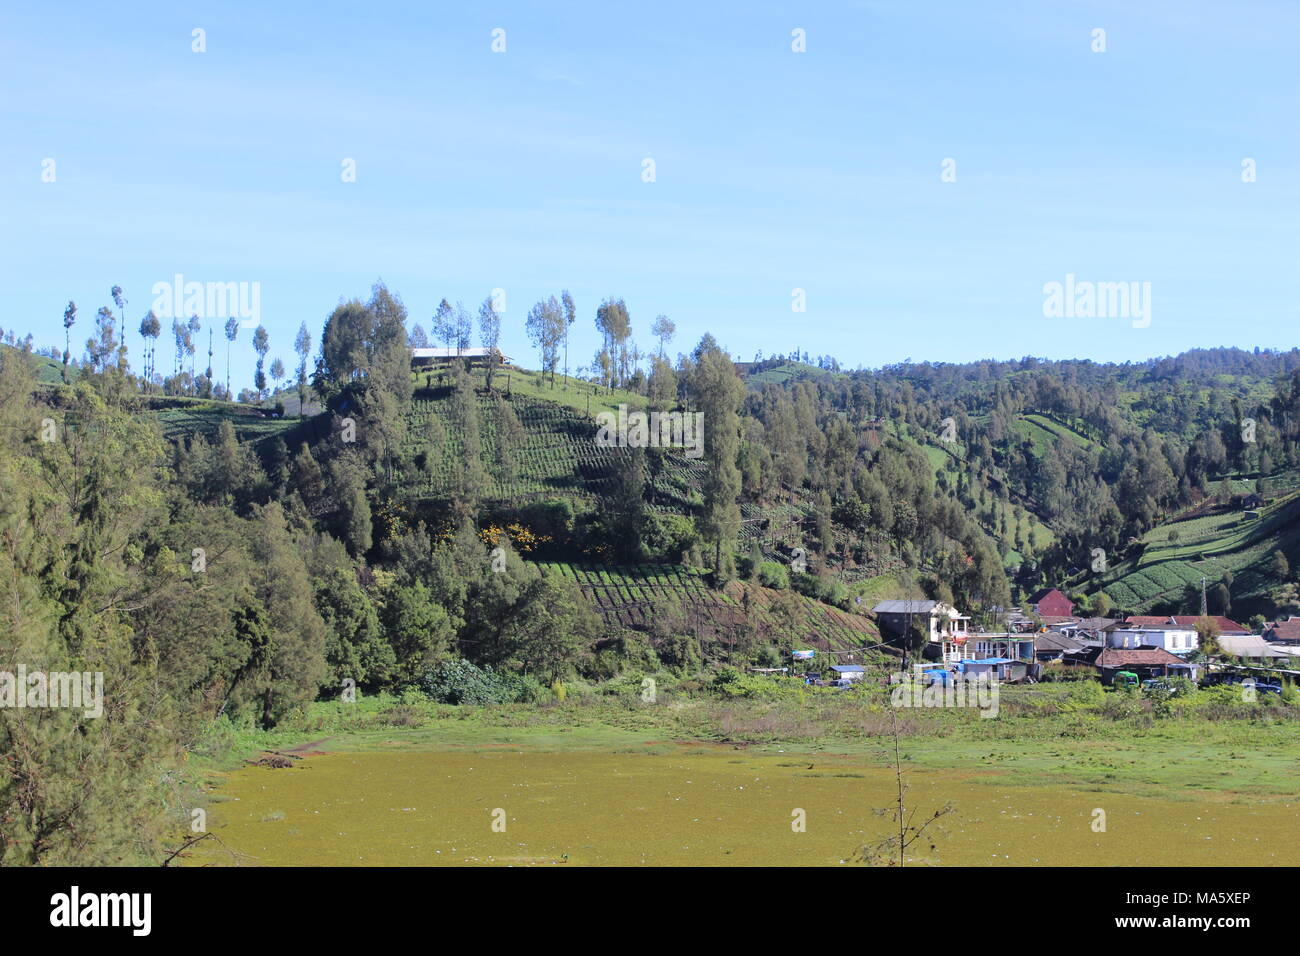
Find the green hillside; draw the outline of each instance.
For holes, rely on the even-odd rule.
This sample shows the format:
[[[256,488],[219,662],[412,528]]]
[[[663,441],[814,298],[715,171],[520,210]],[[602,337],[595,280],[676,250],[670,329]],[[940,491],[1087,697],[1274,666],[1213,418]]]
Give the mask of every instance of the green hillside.
[[[711,588],[701,573],[679,566],[650,565],[619,567],[554,562],[541,565],[545,572],[572,580],[614,628],[651,629],[658,615],[679,615],[684,625],[716,644],[752,639],[755,634],[778,645],[812,647],[825,651],[848,651],[879,642],[879,632],[867,616],[849,613],[795,593],[779,591],[736,580],[721,590]]]
[[[1269,591],[1278,584],[1271,570],[1272,555],[1279,550],[1293,560],[1300,552],[1300,491],[1286,491],[1257,511],[1259,518],[1247,518],[1245,510],[1212,505],[1156,526],[1142,538],[1140,555],[1122,562],[1105,577],[1102,588],[1116,606],[1132,613],[1194,612],[1196,607],[1188,607],[1188,598],[1193,596],[1198,604],[1202,577],[1212,586],[1228,572],[1233,576],[1233,612],[1245,615],[1266,609]]]

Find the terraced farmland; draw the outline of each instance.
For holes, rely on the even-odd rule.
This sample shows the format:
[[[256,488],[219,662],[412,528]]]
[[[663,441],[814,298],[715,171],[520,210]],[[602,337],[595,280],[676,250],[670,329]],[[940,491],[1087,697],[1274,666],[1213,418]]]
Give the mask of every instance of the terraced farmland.
[[[558,495],[594,499],[609,490],[615,458],[622,451],[596,445],[596,423],[585,414],[554,403],[517,394],[508,400],[523,429],[523,442],[515,451],[516,467],[514,477],[508,480],[499,465],[502,459],[498,398],[484,394],[476,394],[482,456],[488,471],[488,482],[481,492],[486,501],[521,501]],[[419,497],[436,499],[449,496],[455,485],[455,476],[464,456],[464,437],[454,415],[448,389],[440,393],[426,390],[416,396],[409,415],[405,451],[425,458],[424,483],[416,490]],[[664,469],[651,480],[660,510],[685,511],[692,487],[703,478],[703,468],[698,462],[670,452],[664,456]],[[441,441],[433,442],[431,424],[436,417]]]
[[[717,640],[725,640],[728,632],[768,631],[774,641],[784,640],[826,651],[845,651],[879,642],[878,632],[871,619],[826,605],[793,592],[780,592],[745,582],[733,581],[720,591],[711,588],[700,574],[679,566],[657,565],[614,567],[553,562],[541,564],[544,572],[574,581],[610,625],[637,630],[648,630],[657,610],[670,607],[683,610],[688,627]],[[794,622],[792,634],[788,615],[775,612],[775,603],[782,594],[792,600]]]
[[[1246,605],[1263,597],[1269,587],[1275,585],[1267,566],[1275,549],[1294,556],[1300,546],[1300,494],[1292,492],[1262,510],[1259,518],[1249,519],[1240,511],[1216,511],[1162,524],[1145,536],[1146,549],[1138,563],[1116,567],[1115,577],[1102,587],[1118,607],[1140,613],[1160,605],[1179,604],[1189,584],[1198,590],[1203,576],[1212,584],[1222,579],[1225,570],[1234,574],[1233,594],[1235,605]],[[1177,541],[1169,541],[1170,531],[1177,531]]]
[[[264,418],[251,406],[196,399],[160,399],[150,403],[156,407],[154,413],[166,437],[170,440],[192,435],[201,435],[209,441],[214,439],[222,421],[231,421],[239,440],[257,445],[278,435],[284,435],[301,424],[297,419],[287,417],[282,419]]]

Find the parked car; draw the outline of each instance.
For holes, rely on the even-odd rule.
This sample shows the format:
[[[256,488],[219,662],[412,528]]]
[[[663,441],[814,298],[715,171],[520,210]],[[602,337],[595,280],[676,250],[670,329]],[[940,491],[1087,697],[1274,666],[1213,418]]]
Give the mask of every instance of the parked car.
[[[829,686],[841,688],[845,688],[853,686],[858,682],[846,679],[838,679],[831,681]]]
[[[1266,682],[1255,682],[1254,686],[1257,692],[1278,694],[1280,695],[1282,689],[1280,685]]]

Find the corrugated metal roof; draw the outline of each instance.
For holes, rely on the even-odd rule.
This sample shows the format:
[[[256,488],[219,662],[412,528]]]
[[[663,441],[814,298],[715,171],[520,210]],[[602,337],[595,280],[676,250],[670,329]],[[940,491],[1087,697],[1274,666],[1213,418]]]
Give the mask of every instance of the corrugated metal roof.
[[[872,609],[874,613],[930,613],[939,603],[931,600],[887,600],[879,603]]]

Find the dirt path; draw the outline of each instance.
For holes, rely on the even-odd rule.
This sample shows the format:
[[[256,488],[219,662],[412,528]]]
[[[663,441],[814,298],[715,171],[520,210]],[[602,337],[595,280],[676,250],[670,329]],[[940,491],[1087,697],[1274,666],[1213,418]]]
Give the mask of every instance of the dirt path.
[[[291,754],[295,754],[304,756],[309,755],[314,755],[326,753],[326,751],[319,749],[319,745],[324,743],[333,738],[323,738],[301,744],[289,748],[285,748],[282,752]]]

